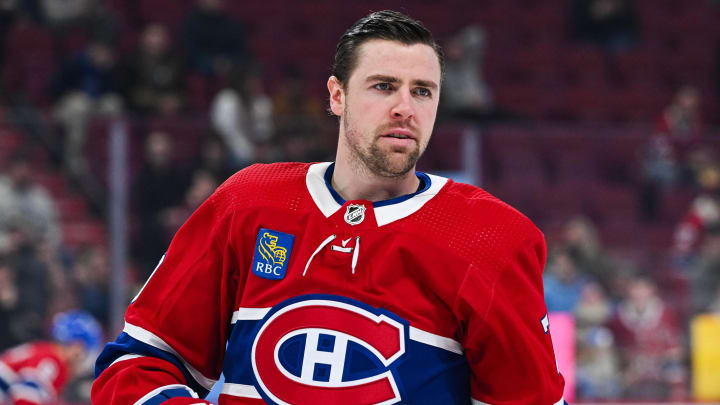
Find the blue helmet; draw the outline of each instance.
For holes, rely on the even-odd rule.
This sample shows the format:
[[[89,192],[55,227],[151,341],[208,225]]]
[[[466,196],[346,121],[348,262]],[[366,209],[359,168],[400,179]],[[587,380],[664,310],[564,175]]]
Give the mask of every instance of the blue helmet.
[[[82,343],[86,350],[90,352],[94,351],[100,348],[104,342],[103,332],[101,327],[97,320],[87,312],[80,310],[71,310],[64,312],[58,313],[53,317],[52,326],[52,336],[58,342],[67,344],[77,342]]]

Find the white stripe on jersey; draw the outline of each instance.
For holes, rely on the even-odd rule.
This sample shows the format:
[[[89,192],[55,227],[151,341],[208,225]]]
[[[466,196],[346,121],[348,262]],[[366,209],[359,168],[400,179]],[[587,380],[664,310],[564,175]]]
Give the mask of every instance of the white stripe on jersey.
[[[18,378],[17,374],[8,366],[4,363],[5,362],[0,361],[0,379],[4,380],[8,385],[13,384]]]
[[[409,332],[409,339],[422,343],[449,351],[461,355],[465,354],[461,343],[453,339],[434,334],[411,326]]]
[[[259,393],[254,386],[241,384],[224,383],[222,387],[221,393],[224,394],[238,397],[258,399],[263,399]]]
[[[142,405],[146,401],[154,397],[163,391],[171,389],[185,389],[190,394],[192,398],[199,398],[198,394],[196,393],[190,388],[184,385],[178,384],[169,385],[160,387],[150,392],[138,400],[132,405]]]
[[[31,403],[35,403],[40,404],[50,402],[53,398],[49,393],[40,388],[35,387],[27,385],[19,384],[13,384],[9,389],[9,394],[11,398],[15,401],[22,399],[27,401]]]
[[[232,314],[231,324],[235,324],[239,320],[260,320],[264,318],[271,308],[240,308]]]
[[[127,354],[129,355],[124,355],[118,358],[109,365],[108,368],[112,367],[115,364],[119,362],[136,358],[147,357],[143,355],[131,354]]]
[[[200,385],[209,390],[214,386],[217,381],[205,376],[192,366],[169,345],[159,337],[155,335],[151,332],[139,327],[126,322],[123,331],[135,339],[159,349],[171,353],[180,359],[188,371]]]

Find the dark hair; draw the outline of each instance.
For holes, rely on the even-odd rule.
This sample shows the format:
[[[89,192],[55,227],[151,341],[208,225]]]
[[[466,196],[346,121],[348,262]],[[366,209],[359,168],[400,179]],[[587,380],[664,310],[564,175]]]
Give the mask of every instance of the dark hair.
[[[372,13],[354,23],[342,36],[337,45],[332,71],[333,74],[344,87],[357,64],[357,48],[365,42],[374,39],[380,39],[400,42],[406,45],[424,44],[433,48],[438,58],[441,69],[441,74],[444,73],[444,56],[440,47],[435,41],[431,33],[422,23],[396,11],[386,10]]]

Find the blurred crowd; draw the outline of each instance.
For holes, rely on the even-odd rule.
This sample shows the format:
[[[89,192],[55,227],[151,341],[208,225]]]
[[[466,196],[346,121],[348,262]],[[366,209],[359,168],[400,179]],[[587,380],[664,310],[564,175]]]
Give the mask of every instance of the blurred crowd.
[[[137,164],[131,167],[130,210],[132,295],[152,271],[176,230],[222,181],[237,170],[255,162],[332,160],[337,123],[327,114],[324,97],[310,90],[303,72],[289,65],[273,88],[267,88],[262,61],[252,52],[244,25],[227,12],[223,0],[196,0],[176,28],[152,21],[143,23],[132,36],[110,3],[97,0],[0,0],[0,143],[5,129],[17,127],[26,132],[32,125],[14,125],[20,111],[32,109],[56,136],[38,137],[29,132],[7,153],[0,153],[0,325],[0,352],[24,342],[48,338],[52,315],[75,308],[84,309],[109,330],[109,251],[103,240],[71,247],[63,238],[63,212],[51,191],[36,179],[43,171],[60,172],[74,185],[73,192],[82,194],[84,180],[98,175],[88,148],[98,134],[92,130],[95,123],[121,119],[130,122],[130,134],[139,146]],[[697,313],[720,312],[720,162],[715,151],[703,146],[704,122],[701,90],[690,84],[679,86],[636,155],[637,216],[650,225],[660,221],[664,198],[678,190],[693,190],[693,200],[677,225],[663,270],[645,268],[604,246],[591,217],[569,213],[561,233],[549,239],[549,257],[544,280],[548,311],[573,313],[576,322],[577,394],[580,399],[638,398],[643,399],[688,398],[690,391],[688,318]],[[528,122],[516,106],[499,103],[484,75],[486,46],[494,40],[481,25],[472,23],[441,39],[447,55],[447,70],[441,103],[441,120],[485,126]],[[574,0],[567,3],[568,40],[607,51],[610,75],[614,55],[642,45],[642,29],[632,0]],[[42,42],[48,40],[57,64],[45,66]],[[36,54],[28,56],[23,44],[32,41]],[[184,134],[195,132],[190,152]],[[102,219],[103,209],[96,207],[88,214]],[[49,150],[49,159],[37,158]]]

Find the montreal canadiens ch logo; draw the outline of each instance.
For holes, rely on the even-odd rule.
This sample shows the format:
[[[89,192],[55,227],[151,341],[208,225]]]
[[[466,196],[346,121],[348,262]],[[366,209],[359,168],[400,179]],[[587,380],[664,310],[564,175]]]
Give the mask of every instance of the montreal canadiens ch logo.
[[[291,404],[295,405],[333,403],[352,404],[392,404],[401,401],[401,395],[392,371],[404,354],[407,335],[407,325],[378,310],[366,306],[358,302],[346,300],[338,301],[323,295],[324,298],[309,298],[290,304],[270,313],[255,337],[251,355],[253,369],[258,386],[269,399],[278,404]]]

